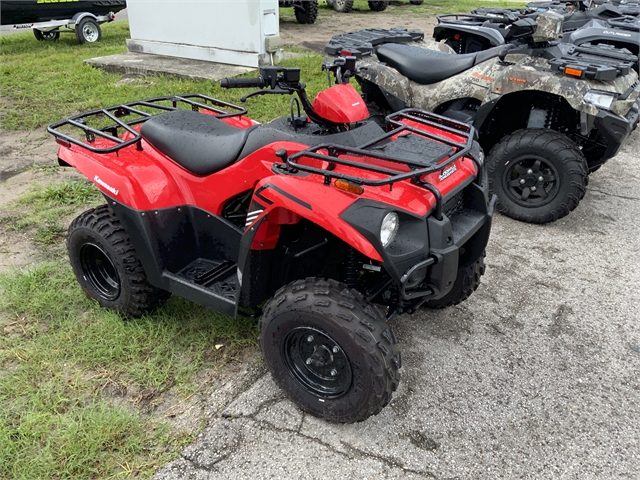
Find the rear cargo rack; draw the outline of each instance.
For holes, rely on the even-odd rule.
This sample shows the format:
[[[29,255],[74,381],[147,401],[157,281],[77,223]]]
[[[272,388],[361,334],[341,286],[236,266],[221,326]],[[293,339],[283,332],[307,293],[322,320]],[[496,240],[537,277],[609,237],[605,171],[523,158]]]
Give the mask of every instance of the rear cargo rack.
[[[248,112],[245,108],[200,94],[186,94],[151,98],[113,106],[82,113],[51,125],[47,128],[48,132],[55,136],[57,142],[66,146],[74,144],[96,153],[111,153],[136,143],[137,147],[141,151],[141,136],[138,130],[132,127],[143,123],[152,117],[159,114],[180,109],[189,108],[193,111],[205,111],[210,112],[219,118],[225,118],[244,115]],[[84,141],[60,130],[66,126],[71,131],[80,131],[84,133]],[[92,145],[97,138],[105,140],[113,144],[99,147]],[[101,122],[108,122],[107,126],[93,127],[87,124],[88,121]],[[125,140],[120,137],[127,131],[132,137]],[[130,120],[122,119],[129,116],[136,116]]]
[[[348,32],[334,35],[324,49],[325,53],[332,56],[349,55],[358,58],[369,55],[377,45],[389,43],[407,43],[424,40],[424,32],[417,30],[410,30],[400,27],[395,27],[390,29],[374,28]]]
[[[442,219],[442,196],[435,186],[422,180],[422,176],[439,171],[443,172],[452,164],[464,156],[468,156],[475,162],[480,179],[482,160],[469,155],[472,151],[475,131],[471,125],[418,109],[409,108],[387,116],[386,120],[388,132],[382,136],[357,148],[353,148],[335,144],[320,144],[294,154],[286,158],[286,163],[290,169],[321,175],[326,185],[330,185],[332,179],[341,179],[357,185],[379,186],[390,185],[391,189],[394,183],[407,180],[430,191],[436,198],[435,218]],[[436,157],[429,159],[429,164],[409,158],[379,153],[376,149],[382,146],[391,144],[390,138],[410,134],[410,132],[433,142],[433,149],[437,152]],[[336,172],[335,165],[342,165],[386,175],[386,178],[372,179]],[[372,164],[365,160],[361,161],[353,158],[343,158],[344,156],[357,157],[379,160],[409,167],[409,172]],[[417,126],[407,125],[408,120],[421,125],[463,137],[463,141],[459,142]],[[301,158],[310,158],[327,162],[327,168],[319,168],[300,163]],[[425,151],[424,156],[430,155]]]

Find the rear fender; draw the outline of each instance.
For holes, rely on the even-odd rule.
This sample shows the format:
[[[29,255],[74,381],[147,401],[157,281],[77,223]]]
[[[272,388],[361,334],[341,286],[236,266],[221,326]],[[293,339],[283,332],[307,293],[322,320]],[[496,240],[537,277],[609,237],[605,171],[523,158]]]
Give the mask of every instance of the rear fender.
[[[481,41],[481,43],[487,42],[492,47],[503,45],[505,42],[503,36],[497,31],[495,29],[477,26],[451,24],[447,23],[439,23],[434,29],[434,39],[438,42],[452,38],[457,34],[463,38],[468,37],[472,37]],[[457,53],[467,53],[469,52],[463,51]]]
[[[360,84],[364,93],[373,93],[365,91],[369,88],[377,87],[386,98],[392,110],[396,111],[398,106],[402,108],[411,105],[411,90],[410,81],[396,70],[381,63],[370,59],[362,59],[359,63],[360,69],[355,78]],[[393,104],[398,100],[404,103],[404,106]],[[395,98],[389,98],[390,95]]]
[[[79,147],[74,146],[68,147],[60,146],[58,153],[59,162],[75,168],[92,182],[105,194],[115,199],[126,206],[139,210],[150,210],[160,205],[177,205],[193,203],[188,195],[189,189],[181,189],[172,176],[162,167],[160,162],[154,161],[152,148],[147,144],[143,144],[145,149],[145,155],[136,155],[136,162],[125,161],[126,155],[135,149],[134,145],[119,152],[107,154],[93,154]]]

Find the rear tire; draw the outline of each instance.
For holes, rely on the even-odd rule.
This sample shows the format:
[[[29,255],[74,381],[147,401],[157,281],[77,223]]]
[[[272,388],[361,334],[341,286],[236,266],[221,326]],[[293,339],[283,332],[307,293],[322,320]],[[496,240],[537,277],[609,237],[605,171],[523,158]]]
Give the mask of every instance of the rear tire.
[[[368,1],[368,3],[370,10],[379,12],[387,9],[389,1]]]
[[[484,262],[485,252],[483,252],[481,256],[477,261],[470,265],[461,267],[458,270],[456,279],[450,292],[442,298],[436,300],[432,300],[425,303],[425,307],[432,309],[441,309],[459,304],[469,298],[473,292],[477,289],[480,284],[481,278],[485,273],[486,267]]]
[[[129,316],[138,317],[164,303],[171,296],[170,292],[154,287],[148,283],[145,272],[135,252],[130,239],[112,210],[106,204],[82,213],[72,222],[68,230],[67,245],[71,266],[82,289],[88,297],[97,301],[104,308],[111,309]]]
[[[584,196],[588,179],[588,171],[586,159],[582,153],[568,137],[552,130],[542,129],[525,129],[506,136],[492,149],[487,160],[490,190],[494,191],[498,198],[497,208],[501,213],[518,220],[538,224],[556,221],[573,211]]]
[[[58,40],[60,36],[60,32],[58,31],[54,31],[44,32],[40,30],[34,29],[33,31],[35,38],[39,41],[56,41]]]
[[[294,12],[297,22],[301,24],[312,24],[316,21],[318,13],[318,0],[312,0],[310,1],[304,2],[304,7],[302,8],[294,7]]]
[[[75,34],[77,39],[80,44],[89,43],[95,43],[101,39],[101,29],[98,23],[94,20],[90,18],[86,17],[79,21],[75,27]]]
[[[330,4],[328,0],[327,3],[332,6],[335,11],[341,13],[347,13],[351,11],[353,7],[354,0],[332,0]]]
[[[279,387],[302,409],[310,414],[330,421],[348,423],[361,421],[380,412],[390,401],[392,392],[396,390],[400,379],[401,358],[396,346],[395,335],[378,309],[367,302],[360,293],[337,281],[309,278],[296,281],[280,289],[267,304],[260,320],[260,345],[268,368]]]

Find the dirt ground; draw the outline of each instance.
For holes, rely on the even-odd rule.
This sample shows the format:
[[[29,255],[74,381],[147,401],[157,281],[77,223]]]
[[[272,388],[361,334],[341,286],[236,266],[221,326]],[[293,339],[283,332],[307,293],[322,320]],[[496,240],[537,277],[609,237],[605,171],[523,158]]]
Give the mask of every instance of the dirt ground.
[[[53,139],[43,127],[29,132],[0,130],[0,212],[3,216],[11,214],[9,204],[38,184],[46,184],[58,180],[62,181],[78,174],[68,169],[53,169],[56,159],[57,145]],[[31,238],[26,234],[0,228],[0,274],[12,268],[19,268],[35,262],[39,260],[38,250],[34,245]]]
[[[199,379],[200,388],[192,397],[183,402],[172,390],[159,397],[145,398],[145,392],[121,392],[114,386],[106,385],[104,395],[124,405],[145,406],[136,399],[140,398],[148,404],[147,411],[154,411],[155,415],[169,421],[179,430],[191,433],[218,416],[223,409],[265,373],[257,357],[249,355],[228,364],[224,371]],[[5,216],[11,213],[9,203],[36,186],[53,182],[82,177],[71,169],[55,168],[57,145],[44,127],[28,132],[22,131],[16,132],[0,130],[0,215]],[[422,30],[428,39],[436,22],[434,17],[422,17],[411,15],[395,15],[365,11],[348,14],[321,16],[314,25],[298,25],[292,17],[282,17],[280,33],[285,46],[301,47],[320,53],[333,35],[344,32],[376,27],[385,28],[399,27]],[[0,228],[0,273],[16,268],[24,267],[42,260],[42,254],[28,235]],[[0,96],[0,110],[10,108],[10,102]]]

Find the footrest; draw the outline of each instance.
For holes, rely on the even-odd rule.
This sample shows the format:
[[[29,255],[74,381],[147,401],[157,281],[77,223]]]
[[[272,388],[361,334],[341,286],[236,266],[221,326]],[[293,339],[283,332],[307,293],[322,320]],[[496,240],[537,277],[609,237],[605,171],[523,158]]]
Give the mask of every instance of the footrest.
[[[200,285],[207,286],[215,284],[225,279],[235,272],[236,268],[236,263],[229,261],[215,262],[210,260],[202,259],[197,259],[179,272],[177,275]]]

